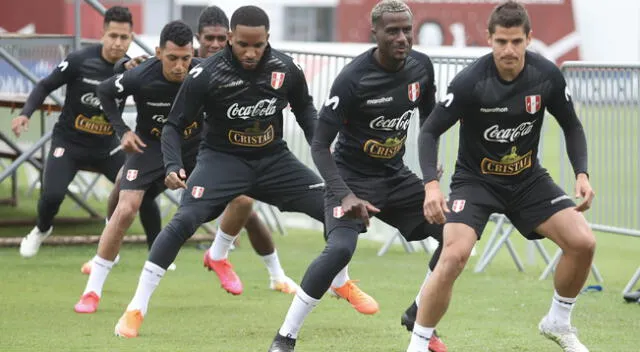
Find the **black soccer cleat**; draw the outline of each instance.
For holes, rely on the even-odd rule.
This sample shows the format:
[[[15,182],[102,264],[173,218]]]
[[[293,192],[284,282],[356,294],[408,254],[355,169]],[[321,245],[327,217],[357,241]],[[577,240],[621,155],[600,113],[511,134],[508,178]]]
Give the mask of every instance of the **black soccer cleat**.
[[[295,347],[296,339],[291,338],[283,336],[278,333],[275,337],[268,351],[269,352],[295,352]]]
[[[636,302],[640,303],[640,289],[635,291],[629,292],[623,295],[625,301],[631,303],[636,303]]]
[[[401,325],[406,327],[406,329],[410,332],[412,331],[414,326],[417,314],[418,308],[415,302],[415,300],[406,310],[402,315],[401,318]]]

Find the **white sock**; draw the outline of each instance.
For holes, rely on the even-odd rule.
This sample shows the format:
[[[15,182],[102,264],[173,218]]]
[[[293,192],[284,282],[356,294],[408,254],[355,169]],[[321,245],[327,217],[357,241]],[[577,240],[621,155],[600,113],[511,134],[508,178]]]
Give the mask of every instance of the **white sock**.
[[[571,313],[577,299],[578,298],[573,298],[561,297],[556,291],[554,294],[549,312],[547,315],[548,322],[549,322],[558,327],[571,327]]]
[[[268,255],[262,256],[262,258],[269,273],[270,277],[274,279],[281,280],[285,278],[285,273],[279,261],[277,250],[274,250],[274,252]]]
[[[434,328],[427,328],[415,323],[413,331],[411,335],[411,340],[406,352],[424,352],[428,351],[429,341],[433,334]]]
[[[100,297],[101,297],[103,286],[106,280],[108,275],[114,264],[114,262],[102,258],[97,255],[92,259],[91,271],[83,295],[90,292],[94,292]]]
[[[431,274],[431,270],[429,268],[424,279],[424,280],[421,286],[415,299],[415,302],[418,307],[419,307],[420,303],[420,300],[422,289],[427,282],[427,281]]]
[[[228,258],[228,252],[236,237],[229,235],[222,231],[219,226],[215,238],[211,246],[209,251],[209,255],[212,260],[220,260]]]
[[[343,286],[350,280],[348,272],[348,266],[346,266],[336,275],[331,284],[332,287],[338,288]]]
[[[166,270],[155,264],[149,261],[146,261],[143,268],[135,294],[132,300],[128,306],[126,311],[136,310],[140,310],[143,316],[146,316],[149,301],[152,295],[166,271]]]
[[[280,335],[291,338],[296,339],[299,331],[306,317],[320,301],[309,296],[301,289],[299,289],[296,294],[288,311],[284,322],[279,331]]]

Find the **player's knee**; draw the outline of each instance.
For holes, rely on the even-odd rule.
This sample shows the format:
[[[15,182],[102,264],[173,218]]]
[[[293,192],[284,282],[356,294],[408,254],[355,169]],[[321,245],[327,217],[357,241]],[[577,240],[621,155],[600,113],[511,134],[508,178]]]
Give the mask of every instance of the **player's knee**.
[[[439,266],[443,266],[445,271],[449,274],[455,276],[459,275],[463,270],[469,258],[469,254],[461,248],[457,247],[448,247],[450,248],[445,248],[441,255],[437,264]]]
[[[576,231],[577,231],[575,240],[571,244],[569,250],[576,252],[579,256],[587,256],[591,257],[594,255],[596,246],[596,241],[595,237],[589,227],[585,226],[584,228],[579,227]]]
[[[119,201],[115,211],[112,217],[115,218],[119,218],[128,220],[132,220],[138,212],[139,208],[139,203],[131,201],[126,199],[123,199]]]
[[[236,211],[244,213],[248,213],[252,211],[253,209],[254,201],[253,199],[246,196],[239,196],[231,201],[229,205],[230,208]]]
[[[198,227],[205,221],[204,217],[198,209],[190,209],[180,208],[173,218],[166,227],[169,232],[179,236],[186,240],[192,236],[195,232]]]

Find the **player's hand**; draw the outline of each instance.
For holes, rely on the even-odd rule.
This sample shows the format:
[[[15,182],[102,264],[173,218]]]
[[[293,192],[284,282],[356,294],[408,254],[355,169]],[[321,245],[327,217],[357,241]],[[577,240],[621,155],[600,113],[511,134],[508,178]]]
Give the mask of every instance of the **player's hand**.
[[[580,204],[575,207],[575,211],[583,212],[589,209],[594,198],[595,194],[591,186],[588,178],[586,174],[581,173],[577,176],[575,188],[576,193],[576,197],[583,200]]]
[[[366,227],[369,227],[370,223],[370,213],[375,214],[381,211],[367,201],[359,198],[352,193],[342,199],[341,204],[342,209],[345,217],[360,219],[364,222]]]
[[[437,175],[437,180],[440,181],[441,177],[442,177],[444,172],[443,166],[440,162],[437,167],[437,172],[436,177]]]
[[[145,61],[148,57],[149,56],[145,54],[131,59],[124,64],[125,69],[128,70],[129,70],[137,66],[141,63]]]
[[[187,187],[185,182],[183,181],[187,179],[186,174],[186,173],[184,169],[180,169],[178,173],[174,172],[170,172],[165,178],[165,184],[169,189],[174,190],[181,188],[186,189]]]
[[[444,196],[440,190],[439,182],[434,180],[425,185],[425,200],[423,206],[423,212],[426,219],[430,224],[444,224],[446,220],[445,213],[449,213],[449,210]]]
[[[20,137],[20,135],[28,130],[29,120],[28,116],[21,115],[17,117],[15,117],[12,121],[12,130],[16,136],[16,137]]]
[[[131,131],[126,131],[121,140],[121,145],[123,150],[128,153],[143,153],[143,150],[140,148],[146,147],[146,145],[135,132]]]

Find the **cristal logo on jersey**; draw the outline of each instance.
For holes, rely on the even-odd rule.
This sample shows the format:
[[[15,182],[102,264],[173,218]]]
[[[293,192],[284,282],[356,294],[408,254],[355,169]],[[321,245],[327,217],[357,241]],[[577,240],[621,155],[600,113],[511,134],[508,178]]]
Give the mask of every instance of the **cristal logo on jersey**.
[[[541,108],[542,104],[541,95],[529,95],[531,96],[526,96],[525,99],[526,111],[530,114],[534,114],[538,112]]]
[[[136,179],[138,175],[138,170],[132,169],[128,169],[130,170],[127,170],[126,178],[128,181],[132,181]]]
[[[465,200],[454,200],[452,204],[451,210],[456,213],[458,213],[463,210],[466,202]]]
[[[52,155],[57,158],[59,158],[64,155],[65,149],[65,148],[60,147],[56,147]]]
[[[204,187],[199,186],[195,186],[192,188],[191,195],[194,196],[192,197],[197,199],[202,197],[204,192]]]
[[[285,77],[285,73],[281,72],[272,72],[271,79],[271,84],[272,88],[277,90],[277,89],[281,88],[284,82]]]
[[[420,95],[420,86],[419,82],[414,82],[408,85],[408,96],[410,101],[413,102],[417,101]]]

